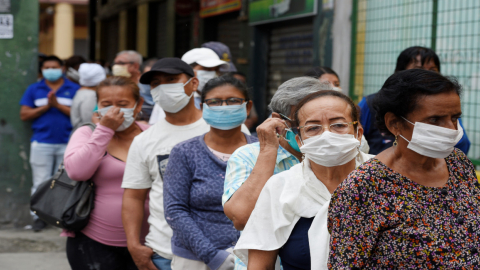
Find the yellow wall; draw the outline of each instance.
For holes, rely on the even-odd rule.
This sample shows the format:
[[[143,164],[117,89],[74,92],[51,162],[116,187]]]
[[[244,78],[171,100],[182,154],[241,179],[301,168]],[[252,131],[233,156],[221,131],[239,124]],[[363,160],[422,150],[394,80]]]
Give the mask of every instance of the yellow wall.
[[[136,45],[137,51],[145,57],[149,56],[148,55],[148,16],[149,12],[148,7],[148,3],[138,5],[137,10],[137,43]]]
[[[127,31],[128,15],[127,10],[121,10],[119,14],[119,34],[118,32],[119,38],[119,46],[118,51],[122,51],[127,49]]]
[[[55,14],[47,14],[44,10],[48,7],[52,7],[55,11],[55,5],[51,4],[41,4],[40,24],[44,26],[39,33],[39,46],[38,51],[47,55],[56,54],[61,58],[67,58],[73,55],[74,50],[73,45],[75,39],[88,39],[88,27],[84,26],[74,25],[73,29],[73,33],[65,33],[66,31],[62,31],[61,40],[69,39],[59,43],[60,48],[63,49],[63,48],[71,45],[72,47],[68,49],[68,57],[66,54],[55,52],[54,47],[55,33],[54,35],[55,23]],[[88,9],[83,6],[79,6],[73,5],[73,14],[78,12],[84,13],[87,17]],[[67,21],[71,19],[66,18]],[[47,24],[52,23],[49,25]]]

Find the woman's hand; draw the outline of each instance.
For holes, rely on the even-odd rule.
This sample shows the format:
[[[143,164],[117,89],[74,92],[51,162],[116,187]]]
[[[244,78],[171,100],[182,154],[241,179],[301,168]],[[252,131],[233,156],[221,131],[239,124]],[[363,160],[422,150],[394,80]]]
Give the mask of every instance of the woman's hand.
[[[265,120],[262,124],[258,126],[256,130],[260,145],[261,150],[266,148],[269,149],[275,149],[275,154],[279,146],[279,140],[276,134],[282,134],[284,130],[287,126],[285,124],[283,120],[276,118],[270,118]]]
[[[116,107],[112,107],[112,108],[108,110],[106,114],[101,117],[100,123],[101,125],[109,128],[115,131],[122,124],[124,120],[124,116],[123,118],[124,113],[120,111],[120,108]]]

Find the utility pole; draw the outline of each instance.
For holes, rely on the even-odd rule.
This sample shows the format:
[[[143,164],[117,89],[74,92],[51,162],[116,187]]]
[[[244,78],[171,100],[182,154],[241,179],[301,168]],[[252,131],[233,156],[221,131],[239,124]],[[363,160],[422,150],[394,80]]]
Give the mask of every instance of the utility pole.
[[[31,132],[30,123],[22,122],[19,116],[20,107],[19,102],[24,92],[28,86],[36,81],[38,73],[38,39],[39,17],[39,0],[0,0],[0,223],[9,223],[19,227],[30,222],[29,208],[30,190],[32,184],[29,163],[30,140]]]

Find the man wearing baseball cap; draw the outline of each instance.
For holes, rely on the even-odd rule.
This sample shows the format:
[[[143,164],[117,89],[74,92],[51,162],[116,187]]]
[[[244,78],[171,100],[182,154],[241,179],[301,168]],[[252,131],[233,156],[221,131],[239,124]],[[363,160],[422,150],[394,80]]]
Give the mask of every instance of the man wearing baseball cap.
[[[150,70],[141,76],[140,82],[151,86],[153,99],[165,112],[165,118],[159,119],[157,123],[133,139],[128,155],[122,186],[125,190],[123,200],[122,218],[127,237],[127,245],[132,257],[139,269],[159,270],[170,270],[172,256],[171,243],[172,231],[165,219],[163,203],[163,177],[171,149],[178,143],[203,134],[209,131],[209,127],[202,117],[202,112],[195,107],[193,96],[198,87],[199,83],[191,66],[177,58],[163,58],[155,63]],[[150,226],[145,245],[140,242],[140,233],[143,216],[149,214],[144,212],[144,205],[148,194],[150,215],[148,219]]]
[[[221,60],[217,54],[211,49],[207,48],[196,48],[187,52],[182,56],[182,60],[192,67],[199,82],[199,86],[195,95],[195,107],[200,108],[201,99],[200,95],[202,90],[205,85],[209,80],[218,76],[220,71],[221,67],[225,68],[229,68],[229,64],[225,61]]]
[[[227,68],[223,67],[223,65],[220,69],[221,74],[222,73],[226,73],[237,72],[237,70],[234,64],[233,65],[232,56],[229,47],[223,43],[216,41],[210,41],[212,42],[207,42],[202,44],[201,47],[206,48],[212,49],[219,57],[222,60],[229,63],[229,67]]]

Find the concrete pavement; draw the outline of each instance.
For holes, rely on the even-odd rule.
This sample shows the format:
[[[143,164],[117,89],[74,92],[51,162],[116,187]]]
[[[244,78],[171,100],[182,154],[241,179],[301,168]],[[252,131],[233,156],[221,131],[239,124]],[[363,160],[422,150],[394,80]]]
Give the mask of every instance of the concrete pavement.
[[[16,229],[0,229],[0,268],[3,270],[29,270],[33,269],[38,270],[69,270],[70,268],[66,257],[65,248],[66,237],[59,237],[61,230],[56,228],[51,228],[35,234],[32,230]]]

